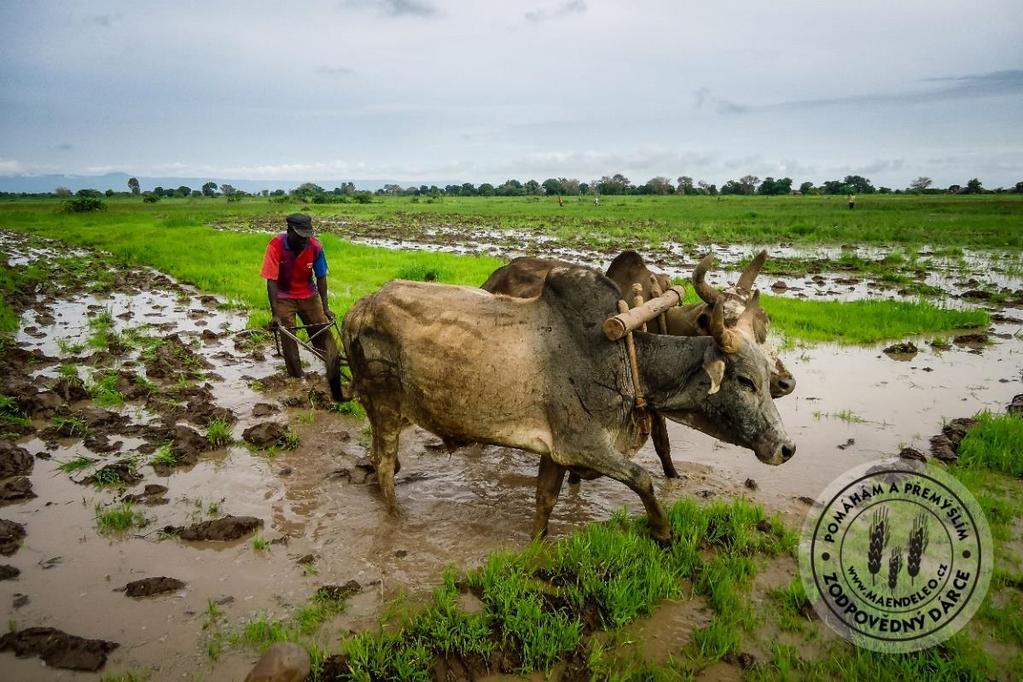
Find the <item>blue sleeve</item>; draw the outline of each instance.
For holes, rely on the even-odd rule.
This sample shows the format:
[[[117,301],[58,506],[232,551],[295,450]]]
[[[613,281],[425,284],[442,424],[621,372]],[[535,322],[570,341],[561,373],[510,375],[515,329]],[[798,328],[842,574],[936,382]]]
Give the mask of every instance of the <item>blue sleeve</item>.
[[[312,267],[317,278],[325,277],[329,273],[324,251],[321,247]]]

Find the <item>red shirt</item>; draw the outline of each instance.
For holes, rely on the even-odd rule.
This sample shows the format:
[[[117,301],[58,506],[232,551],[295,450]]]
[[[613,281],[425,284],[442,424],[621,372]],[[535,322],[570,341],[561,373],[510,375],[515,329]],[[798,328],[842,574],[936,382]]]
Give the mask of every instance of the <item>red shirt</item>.
[[[322,246],[315,236],[309,239],[307,245],[302,251],[297,253],[288,247],[286,232],[274,237],[267,246],[260,275],[265,279],[278,281],[278,298],[293,299],[306,299],[318,294],[314,278],[326,276],[328,270]]]

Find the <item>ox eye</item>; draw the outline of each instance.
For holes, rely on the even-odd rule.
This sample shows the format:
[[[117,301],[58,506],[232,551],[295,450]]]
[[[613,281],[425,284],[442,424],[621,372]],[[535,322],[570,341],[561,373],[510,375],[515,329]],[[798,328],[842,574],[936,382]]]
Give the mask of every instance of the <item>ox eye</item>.
[[[745,376],[739,375],[737,378],[738,382],[745,388],[753,392],[758,391],[755,382],[751,379]]]

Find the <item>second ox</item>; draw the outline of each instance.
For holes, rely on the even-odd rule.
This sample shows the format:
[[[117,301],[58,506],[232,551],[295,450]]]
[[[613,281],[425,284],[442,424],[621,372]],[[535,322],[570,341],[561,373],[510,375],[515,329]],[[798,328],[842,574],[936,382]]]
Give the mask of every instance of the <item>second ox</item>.
[[[392,512],[399,510],[394,482],[400,432],[412,422],[452,443],[479,442],[523,449],[540,455],[534,534],[543,535],[567,470],[588,478],[607,476],[626,484],[642,499],[654,538],[666,542],[670,536],[669,522],[655,494],[650,474],[629,459],[642,442],[625,344],[609,341],[600,329],[603,321],[616,310],[619,289],[611,280],[588,268],[555,266],[546,274],[541,292],[531,299],[494,295],[480,289],[440,284],[394,281],[358,301],[345,316],[342,334],[357,397],[366,410],[372,429],[372,458],[384,498]],[[770,395],[770,362],[749,331],[749,322],[759,305],[754,299],[739,321],[727,325],[718,305],[710,323],[711,336],[683,337],[634,333],[641,376],[651,407],[664,414],[713,424],[719,438],[750,448],[762,462],[778,465],[788,460],[795,452]]]
[[[766,260],[767,252],[762,250],[743,271],[735,285],[720,291],[704,281],[713,259],[708,255],[699,262],[693,272],[693,286],[703,302],[676,306],[665,312],[665,333],[677,336],[694,336],[709,335],[714,304],[720,301],[723,315],[727,323],[735,325],[752,298],[754,282]],[[489,292],[521,297],[537,296],[542,289],[545,276],[555,266],[572,266],[563,261],[533,257],[520,257],[494,271],[481,287]],[[622,297],[631,300],[633,286],[639,284],[643,299],[648,300],[657,294],[655,289],[666,290],[672,285],[668,275],[652,272],[637,252],[627,250],[614,257],[605,275],[618,285]],[[770,389],[772,397],[779,398],[791,393],[795,387],[795,380],[779,358],[774,348],[768,341],[769,318],[758,305],[755,312],[745,317],[750,337],[762,346],[771,364]],[[664,415],[655,411],[652,415],[651,436],[665,475],[671,479],[678,476],[670,455],[671,451]],[[698,421],[682,417],[683,423],[712,435],[717,435]],[[569,482],[578,482],[578,477],[572,476]]]

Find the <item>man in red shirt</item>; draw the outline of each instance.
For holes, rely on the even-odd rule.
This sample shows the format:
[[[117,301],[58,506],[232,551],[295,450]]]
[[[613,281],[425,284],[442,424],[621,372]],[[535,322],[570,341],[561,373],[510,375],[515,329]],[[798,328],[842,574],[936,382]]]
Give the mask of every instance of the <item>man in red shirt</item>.
[[[276,236],[268,243],[260,275],[267,280],[267,292],[273,319],[272,324],[284,327],[294,327],[296,312],[312,337],[335,317],[329,309],[326,278],[328,271],[322,245],[313,235],[311,219],[307,214],[295,213],[286,217],[287,232]],[[292,377],[301,377],[303,373],[296,342],[281,335],[281,344],[288,372]],[[325,331],[312,341],[329,359],[337,353],[331,332]]]

